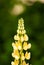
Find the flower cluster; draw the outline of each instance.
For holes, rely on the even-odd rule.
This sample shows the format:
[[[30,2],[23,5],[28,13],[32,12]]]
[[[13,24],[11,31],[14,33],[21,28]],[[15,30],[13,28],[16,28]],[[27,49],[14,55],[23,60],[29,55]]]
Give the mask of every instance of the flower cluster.
[[[14,36],[15,43],[14,41],[12,44],[13,49],[12,56],[14,59],[15,60],[11,62],[11,65],[29,65],[29,63],[26,63],[25,59],[28,60],[30,59],[31,55],[30,51],[29,53],[28,50],[29,49],[31,48],[31,43],[26,42],[28,41],[28,37],[26,33],[26,30],[24,28],[24,20],[21,18],[18,22],[18,26],[17,35]],[[25,54],[24,52],[25,50]]]

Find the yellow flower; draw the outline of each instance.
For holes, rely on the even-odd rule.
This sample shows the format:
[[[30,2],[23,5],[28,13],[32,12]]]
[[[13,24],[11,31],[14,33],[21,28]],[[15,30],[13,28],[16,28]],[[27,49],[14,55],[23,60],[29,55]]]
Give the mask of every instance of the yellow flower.
[[[22,34],[22,31],[18,29],[17,32],[18,34]]]
[[[28,44],[28,49],[32,48],[31,47],[31,43]]]
[[[28,45],[27,42],[24,42],[23,47],[24,50],[30,49],[31,48],[31,44],[29,43]]]
[[[19,30],[17,30],[18,35],[19,34]]]
[[[18,27],[17,33],[20,34],[25,34],[26,32],[26,30],[24,30],[24,27]],[[20,30],[19,31],[19,29],[20,29]]]
[[[24,37],[24,41],[28,41],[28,37],[25,33]]]
[[[26,30],[22,30],[22,34],[25,34],[26,32]]]
[[[13,41],[12,46],[14,50],[17,50],[17,47]]]
[[[13,61],[12,60],[11,65],[15,65]]]
[[[18,34],[14,36],[14,40],[20,40],[20,38]]]
[[[18,50],[14,50],[14,53],[13,51],[12,55],[17,61],[20,57],[19,52]]]
[[[27,42],[24,42],[23,47],[24,50],[27,50],[28,49],[27,45],[28,46]]]
[[[21,42],[17,41],[19,42],[16,42],[16,46],[20,51],[22,49]]]
[[[24,53],[21,54],[21,59],[24,60],[25,58]]]
[[[29,53],[27,52],[25,53],[25,57],[28,61],[30,58],[30,51]]]
[[[15,50],[19,50],[17,49],[21,50],[22,49],[21,44],[19,41],[18,42],[12,43],[13,49]]]
[[[27,63],[24,61],[23,61],[22,65],[29,65],[29,63],[25,64]]]
[[[16,60],[13,62],[12,60],[11,65],[18,65],[20,63],[18,62],[20,61]]]
[[[30,65],[29,63],[25,63],[27,62],[25,61],[30,59],[30,52],[28,52],[28,48],[29,50],[31,48],[31,44],[29,43],[30,44],[27,43],[28,39],[28,37],[26,33],[26,31],[24,25],[24,20],[21,18],[18,22],[18,26],[17,33],[14,37],[15,42],[12,43],[13,51],[12,56],[14,59],[15,60],[11,62],[11,65]],[[24,51],[25,49],[26,53]]]

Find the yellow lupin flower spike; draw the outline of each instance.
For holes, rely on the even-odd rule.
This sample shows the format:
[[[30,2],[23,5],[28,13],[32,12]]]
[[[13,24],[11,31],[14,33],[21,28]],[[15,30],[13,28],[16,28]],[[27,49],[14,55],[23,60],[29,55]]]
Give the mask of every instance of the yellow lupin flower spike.
[[[18,20],[18,26],[17,33],[14,37],[15,42],[12,43],[13,50],[12,55],[12,56],[14,59],[15,60],[11,62],[11,65],[29,65],[29,63],[26,63],[25,59],[28,60],[30,60],[31,53],[27,51],[32,47],[31,46],[31,43],[26,42],[28,41],[28,37],[26,33],[26,31],[24,27],[24,22],[23,18],[22,18]],[[25,54],[23,50],[24,50],[26,51]]]

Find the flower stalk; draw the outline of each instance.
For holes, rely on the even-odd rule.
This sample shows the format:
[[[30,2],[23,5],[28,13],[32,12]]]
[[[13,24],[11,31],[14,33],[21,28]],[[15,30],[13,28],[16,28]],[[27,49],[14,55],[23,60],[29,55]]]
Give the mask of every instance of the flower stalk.
[[[30,60],[31,54],[32,53],[28,52],[28,49],[32,48],[31,47],[31,43],[28,43],[28,37],[26,33],[26,31],[24,27],[24,22],[23,18],[22,18],[18,20],[18,26],[17,33],[14,37],[15,42],[12,43],[13,50],[12,55],[12,56],[15,60],[11,62],[11,65],[31,65],[28,63],[26,63],[25,59],[28,60]],[[24,52],[25,50],[25,54]]]

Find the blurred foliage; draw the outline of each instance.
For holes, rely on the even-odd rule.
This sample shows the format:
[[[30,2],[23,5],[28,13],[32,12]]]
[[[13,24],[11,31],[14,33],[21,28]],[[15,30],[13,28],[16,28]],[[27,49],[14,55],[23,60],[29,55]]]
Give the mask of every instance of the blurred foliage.
[[[32,56],[31,60],[30,60],[32,64],[33,65],[44,65],[44,4],[42,4],[38,2],[35,3],[31,6],[26,6],[25,4],[26,10],[26,11],[21,14],[17,16],[13,15],[10,14],[9,11],[13,6],[16,2],[13,0],[0,0],[0,65],[11,65],[11,62],[13,59],[11,55],[12,51],[12,46],[11,45],[14,40],[13,38],[16,33],[18,21],[19,18],[23,17],[25,22],[25,28],[27,32],[27,34],[29,37],[29,42],[31,42],[32,46],[31,50]]]

